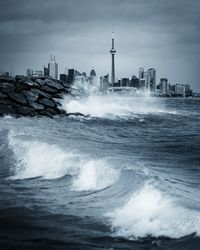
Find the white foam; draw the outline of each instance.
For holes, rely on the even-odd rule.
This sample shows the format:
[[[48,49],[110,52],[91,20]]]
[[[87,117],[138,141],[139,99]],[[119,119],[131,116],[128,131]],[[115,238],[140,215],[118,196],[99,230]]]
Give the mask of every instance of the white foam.
[[[199,236],[200,232],[200,212],[195,210],[190,210],[189,208],[185,208],[177,204],[170,198],[163,195],[160,191],[156,190],[152,185],[146,184],[141,190],[132,195],[128,202],[125,203],[123,207],[118,208],[113,212],[106,214],[111,218],[112,228],[116,235],[120,236],[135,239],[133,238],[144,237],[151,235],[156,237],[161,236],[167,236],[173,238],[177,238],[196,232]]]
[[[108,118],[119,117],[132,117],[137,116],[137,114],[159,113],[168,112],[165,108],[163,103],[160,98],[154,98],[149,96],[137,97],[132,96],[114,95],[103,96],[95,95],[90,95],[89,97],[85,98],[73,99],[75,98],[66,97],[63,101],[63,108],[69,113],[74,113],[79,112],[85,115],[89,115],[93,117],[104,117]]]
[[[66,175],[71,175],[73,178],[72,185],[72,189],[80,191],[85,190],[97,190],[105,188],[111,185],[117,180],[119,175],[118,172],[108,165],[108,163],[104,160],[95,159],[91,159],[91,157],[81,154],[62,149],[56,145],[50,145],[46,143],[38,141],[31,141],[25,140],[19,137],[9,135],[9,147],[13,150],[17,162],[16,167],[14,170],[14,174],[10,179],[25,179],[30,178],[41,177],[45,179],[54,179],[59,178]]]
[[[80,169],[80,173],[78,177],[74,180],[73,184],[73,188],[80,191],[83,190],[98,190],[103,189],[107,187],[116,182],[119,177],[119,172],[108,166],[108,164],[103,160],[99,160],[95,161],[94,160],[84,163]]]

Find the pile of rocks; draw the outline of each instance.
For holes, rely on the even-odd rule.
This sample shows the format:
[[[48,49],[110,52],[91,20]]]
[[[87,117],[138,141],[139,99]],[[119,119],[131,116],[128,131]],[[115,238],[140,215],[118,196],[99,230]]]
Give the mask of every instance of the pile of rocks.
[[[25,116],[45,116],[52,117],[56,115],[63,114],[67,114],[61,107],[61,103],[63,96],[70,93],[70,85],[64,82],[45,77],[29,78],[12,78],[8,79],[1,77],[0,80],[0,115],[4,115]]]

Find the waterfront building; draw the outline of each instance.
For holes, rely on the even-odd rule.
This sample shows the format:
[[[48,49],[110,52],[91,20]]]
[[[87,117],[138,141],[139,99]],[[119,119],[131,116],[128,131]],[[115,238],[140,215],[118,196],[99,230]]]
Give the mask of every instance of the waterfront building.
[[[130,87],[139,88],[139,77],[138,79],[135,75],[133,76],[132,77],[130,83]]]
[[[66,82],[67,82],[67,80],[68,76],[65,74],[60,74],[60,80]]]
[[[147,70],[147,77],[146,75],[148,85],[151,92],[155,92],[156,88],[156,70],[153,68],[151,68]]]
[[[75,70],[73,69],[69,69],[68,72],[68,83],[72,85],[74,80]]]
[[[54,79],[58,79],[58,64],[56,62],[55,55],[53,58],[51,54],[51,60],[48,65],[49,76],[53,78]]]
[[[166,96],[168,93],[168,79],[166,78],[161,78],[160,81],[159,85],[160,89],[160,94],[164,96]]]
[[[33,70],[31,69],[27,69],[26,72],[26,76],[28,77],[33,76]]]
[[[96,85],[97,81],[96,74],[96,72],[93,67],[92,70],[90,72],[90,76],[88,78],[89,83],[92,85]]]
[[[115,82],[115,57],[116,51],[114,45],[114,31],[112,31],[112,46],[110,51],[111,57],[111,85],[114,86]]]
[[[129,87],[129,78],[122,78],[121,81],[121,87]]]
[[[42,76],[43,74],[42,70],[35,70],[34,76]]]
[[[100,85],[99,92],[103,94],[107,93],[108,88],[110,87],[109,80],[109,75],[108,74],[104,76],[101,76],[100,79]]]
[[[138,74],[139,80],[141,79],[144,79],[144,68],[140,67],[139,70],[139,76]]]
[[[185,85],[181,84],[176,84],[175,87],[175,95],[178,96],[185,97]]]
[[[48,67],[44,67],[43,72],[44,70],[44,76],[47,77],[49,76],[49,71]]]

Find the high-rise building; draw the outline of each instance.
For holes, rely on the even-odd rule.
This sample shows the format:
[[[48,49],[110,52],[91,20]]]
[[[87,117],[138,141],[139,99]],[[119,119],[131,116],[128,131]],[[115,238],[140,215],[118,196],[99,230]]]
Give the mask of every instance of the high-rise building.
[[[161,78],[160,81],[159,85],[160,89],[160,93],[165,96],[168,94],[168,79],[166,78]]]
[[[60,74],[60,80],[64,82],[67,82],[67,75],[65,74]]]
[[[69,69],[68,72],[68,80],[69,84],[71,84],[72,85],[74,80],[75,72],[75,70],[73,69]]]
[[[138,77],[139,75],[139,80],[142,79],[144,79],[144,68],[140,67],[139,70],[139,74]]]
[[[129,87],[129,82],[130,82],[129,78],[122,78],[121,81],[121,86],[124,87]]]
[[[90,76],[88,78],[89,83],[92,85],[96,85],[97,82],[96,73],[93,67],[90,73]]]
[[[116,51],[114,47],[114,31],[112,31],[112,47],[110,51],[111,57],[111,85],[113,86],[115,82],[115,57]]]
[[[48,65],[49,75],[51,77],[54,79],[58,79],[58,64],[56,63],[55,56],[53,58],[51,54],[51,60]]]
[[[175,95],[178,96],[185,97],[185,85],[181,84],[176,84],[175,87]]]
[[[150,91],[155,92],[156,88],[156,70],[153,68],[151,68],[147,70],[147,81],[149,88],[150,86]]]
[[[43,74],[42,70],[35,70],[34,76],[42,76]]]
[[[100,85],[99,92],[103,94],[107,93],[107,91],[109,87],[110,83],[109,85],[109,76],[107,73],[107,75],[100,77]]]
[[[26,72],[26,76],[31,77],[29,76],[33,76],[33,70],[31,69],[27,69]]]
[[[139,77],[138,79],[135,75],[133,76],[132,77],[130,83],[130,87],[139,88]]]
[[[49,75],[49,69],[46,67],[44,67],[44,76],[48,77]]]

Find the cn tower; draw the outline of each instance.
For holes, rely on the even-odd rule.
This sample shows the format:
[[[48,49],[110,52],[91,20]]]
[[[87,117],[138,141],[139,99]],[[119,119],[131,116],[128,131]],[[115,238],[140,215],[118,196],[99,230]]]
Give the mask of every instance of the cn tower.
[[[111,57],[111,84],[112,86],[115,82],[115,57],[116,51],[114,47],[114,31],[112,31],[112,47],[110,51]]]

